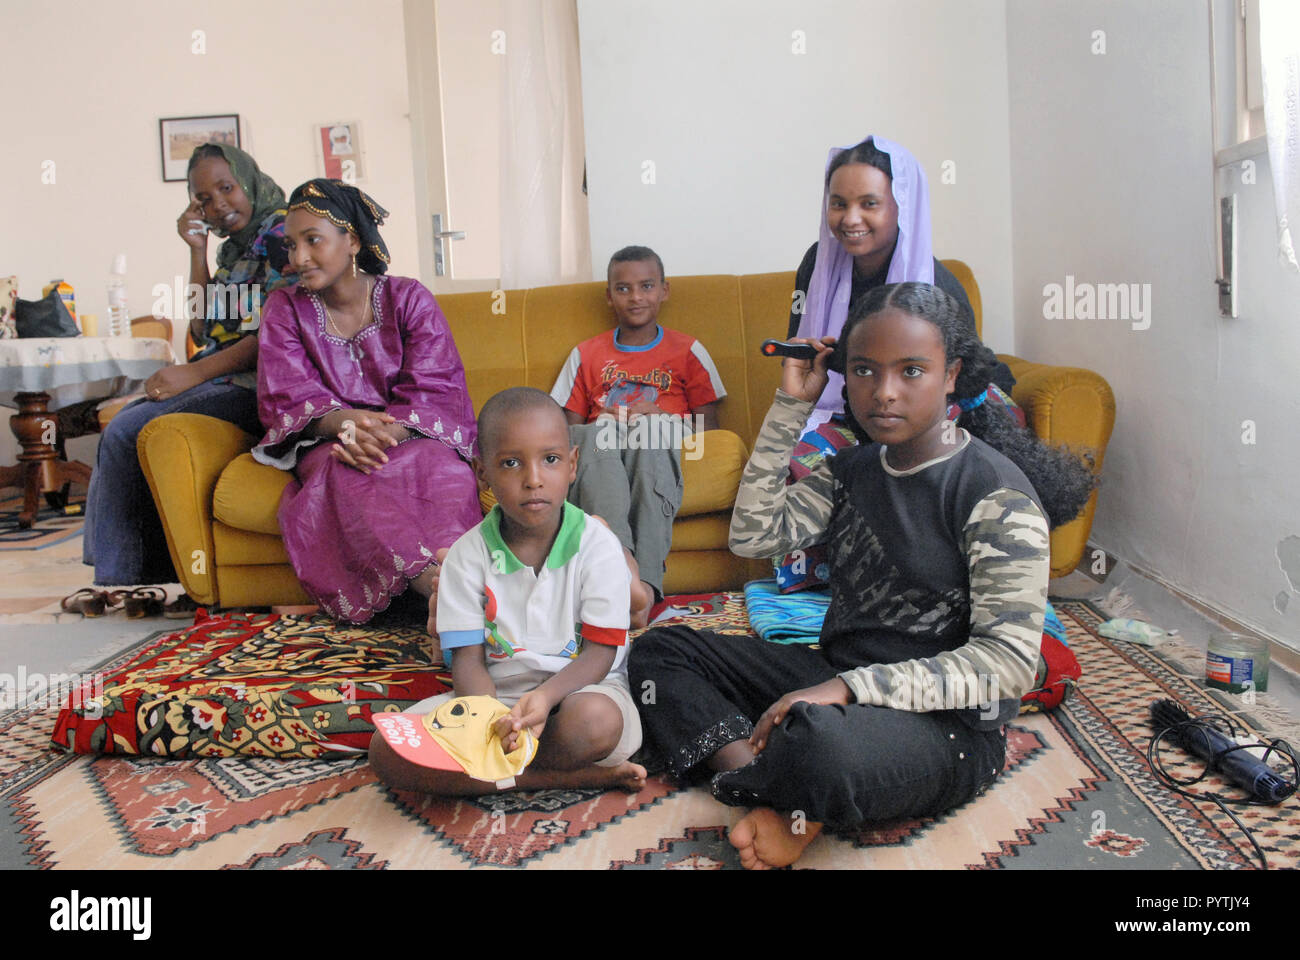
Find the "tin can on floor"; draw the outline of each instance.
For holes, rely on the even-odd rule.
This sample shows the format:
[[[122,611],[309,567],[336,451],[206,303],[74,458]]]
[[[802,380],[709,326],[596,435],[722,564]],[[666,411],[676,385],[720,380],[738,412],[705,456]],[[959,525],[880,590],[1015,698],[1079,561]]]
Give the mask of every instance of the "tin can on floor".
[[[1267,689],[1269,654],[1267,642],[1238,634],[1220,634],[1210,637],[1206,661],[1206,680],[1208,686],[1233,693],[1240,693],[1248,689],[1263,692]]]

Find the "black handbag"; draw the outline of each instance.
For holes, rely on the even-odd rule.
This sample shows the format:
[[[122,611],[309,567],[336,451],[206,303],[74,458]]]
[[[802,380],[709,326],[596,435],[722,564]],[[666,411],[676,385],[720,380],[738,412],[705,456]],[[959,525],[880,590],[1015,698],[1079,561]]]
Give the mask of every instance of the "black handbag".
[[[56,289],[52,289],[47,296],[37,301],[16,300],[15,314],[18,337],[25,338],[58,337],[74,337],[80,335],[80,331]]]

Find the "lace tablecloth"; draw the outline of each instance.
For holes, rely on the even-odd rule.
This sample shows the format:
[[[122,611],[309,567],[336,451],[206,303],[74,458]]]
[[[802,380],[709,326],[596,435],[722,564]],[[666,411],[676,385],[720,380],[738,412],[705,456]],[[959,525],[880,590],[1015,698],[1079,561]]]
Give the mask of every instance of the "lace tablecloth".
[[[42,392],[50,395],[49,410],[54,411],[81,401],[127,395],[136,391],[149,376],[162,367],[177,362],[170,342],[156,338],[114,337],[84,337],[0,339],[0,405],[14,407],[16,394]]]

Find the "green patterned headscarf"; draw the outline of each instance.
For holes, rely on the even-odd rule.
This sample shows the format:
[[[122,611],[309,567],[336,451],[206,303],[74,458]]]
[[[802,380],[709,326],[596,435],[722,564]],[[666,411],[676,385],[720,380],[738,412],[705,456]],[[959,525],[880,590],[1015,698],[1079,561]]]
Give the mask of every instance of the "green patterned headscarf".
[[[247,225],[227,239],[217,251],[217,267],[229,267],[248,251],[266,218],[277,212],[285,213],[286,199],[282,190],[270,176],[262,172],[251,155],[236,147],[217,143],[210,143],[197,146],[189,161],[186,176],[210,150],[204,148],[216,147],[226,160],[235,178],[252,204],[252,213]],[[217,228],[212,229],[217,236],[225,236]]]

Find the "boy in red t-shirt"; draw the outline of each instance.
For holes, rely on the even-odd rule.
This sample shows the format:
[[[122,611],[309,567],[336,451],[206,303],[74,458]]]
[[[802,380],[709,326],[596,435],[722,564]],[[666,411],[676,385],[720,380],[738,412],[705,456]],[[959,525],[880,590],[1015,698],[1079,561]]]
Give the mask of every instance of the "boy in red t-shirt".
[[[606,296],[618,325],[614,329],[583,342],[572,350],[550,394],[565,408],[572,442],[580,448],[578,476],[567,498],[588,513],[603,518],[635,560],[640,581],[633,589],[633,626],[642,625],[654,600],[661,599],[664,564],[671,542],[672,522],[682,498],[681,451],[684,441],[698,432],[718,428],[716,406],[726,394],[717,370],[704,346],[688,335],[659,326],[656,316],[671,291],[659,256],[647,247],[628,246],[613,254],[608,267]]]

